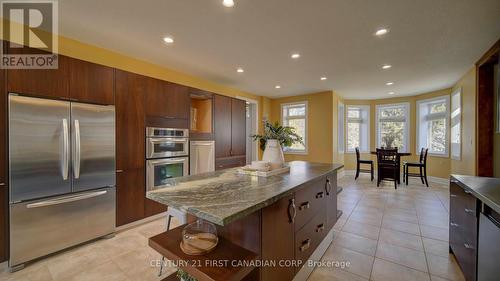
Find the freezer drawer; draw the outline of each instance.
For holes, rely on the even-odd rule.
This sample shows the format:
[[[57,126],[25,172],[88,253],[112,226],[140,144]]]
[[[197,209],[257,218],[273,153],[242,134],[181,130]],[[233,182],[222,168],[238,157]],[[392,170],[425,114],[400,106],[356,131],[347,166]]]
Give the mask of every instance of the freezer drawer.
[[[83,242],[115,232],[115,187],[90,191],[14,204],[10,204],[10,255],[9,266],[12,267]]]

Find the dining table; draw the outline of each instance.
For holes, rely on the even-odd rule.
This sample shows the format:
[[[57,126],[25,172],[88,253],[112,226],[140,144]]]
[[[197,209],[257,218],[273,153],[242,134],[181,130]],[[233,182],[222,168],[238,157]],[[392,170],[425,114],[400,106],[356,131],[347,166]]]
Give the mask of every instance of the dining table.
[[[401,157],[409,156],[413,155],[409,152],[398,152],[397,155],[398,169],[397,177],[398,184],[401,184],[401,176],[400,171],[401,167],[400,165],[401,161]],[[374,155],[378,154],[377,153],[376,151],[371,151],[370,153]]]

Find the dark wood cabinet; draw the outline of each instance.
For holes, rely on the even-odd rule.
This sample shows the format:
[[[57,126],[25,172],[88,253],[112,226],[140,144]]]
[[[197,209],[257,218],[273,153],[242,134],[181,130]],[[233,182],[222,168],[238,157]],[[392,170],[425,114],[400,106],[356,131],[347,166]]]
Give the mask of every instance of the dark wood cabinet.
[[[479,204],[477,199],[468,190],[461,187],[455,181],[450,182],[450,213],[449,242],[450,248],[454,254],[467,281],[476,281],[478,233],[478,226]]]
[[[159,80],[155,80],[150,82],[155,87],[151,89],[151,91],[146,93],[146,112],[148,116],[168,118],[189,119],[190,106],[189,87],[169,82]]]
[[[240,165],[241,159],[246,156],[246,105],[245,101],[219,95],[214,95],[214,120],[215,142],[216,169],[222,169],[244,165],[246,160],[244,158],[242,164]]]
[[[145,94],[148,89],[147,78],[139,75],[117,70],[116,75],[116,141],[117,192],[116,197],[117,213],[116,217],[118,226],[144,218],[145,193]]]
[[[215,95],[214,100],[214,113],[215,147],[215,158],[230,157],[231,155],[231,142],[232,138],[231,133],[231,123],[232,119],[231,114],[231,98],[229,97],[219,95]]]
[[[277,202],[267,207],[262,210],[262,260],[273,260],[277,262],[285,260],[294,260],[295,255],[294,248],[294,223],[292,220],[292,209],[294,202],[294,196],[292,195],[281,199]],[[295,267],[278,266],[276,267],[262,267],[261,272],[262,280],[288,281],[293,279],[295,272]]]
[[[77,101],[109,105],[110,104],[114,104],[114,70],[113,68],[72,58],[68,58],[69,62],[69,88],[70,98]]]
[[[325,189],[326,193],[327,215],[327,224],[329,229],[333,227],[337,221],[338,216],[337,211],[337,173],[330,173],[326,178],[324,184]]]
[[[231,156],[241,155],[245,155],[246,153],[246,102],[242,100],[232,98],[231,101],[231,152]]]
[[[58,55],[58,69],[11,69],[7,70],[7,91],[21,94],[25,94],[34,96],[43,97],[63,99],[70,99],[69,84],[69,60],[66,56]]]
[[[7,259],[8,239],[8,227],[7,223],[8,211],[8,203],[7,168],[6,146],[7,132],[6,120],[7,114],[7,108],[6,103],[7,99],[5,89],[5,70],[0,69],[0,140],[0,263]]]

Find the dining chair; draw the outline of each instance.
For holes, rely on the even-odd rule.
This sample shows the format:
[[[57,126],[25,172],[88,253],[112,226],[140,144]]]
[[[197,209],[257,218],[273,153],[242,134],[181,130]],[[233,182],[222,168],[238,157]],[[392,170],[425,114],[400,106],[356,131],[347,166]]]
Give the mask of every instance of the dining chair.
[[[373,160],[366,160],[360,159],[360,154],[359,147],[355,147],[357,164],[355,179],[357,179],[359,176],[360,171],[361,172],[366,173],[370,173],[371,175],[371,181],[373,181],[374,177],[374,171],[373,164]],[[361,164],[363,164],[370,165],[370,169],[361,169]]]
[[[379,186],[381,181],[385,180],[389,180],[394,181],[394,185],[395,189],[397,189],[399,165],[398,158],[398,152],[397,148],[391,149],[382,149],[376,148],[377,162],[377,172],[378,170],[377,179],[377,187]]]
[[[419,162],[403,162],[403,178],[406,183],[407,186],[408,184],[408,178],[411,177],[418,177],[421,179],[422,183],[429,187],[427,178],[427,174],[426,169],[427,165],[428,148],[422,148],[420,154]],[[409,170],[410,166],[411,167],[419,168],[419,173],[410,173]],[[424,182],[425,179],[425,184]]]

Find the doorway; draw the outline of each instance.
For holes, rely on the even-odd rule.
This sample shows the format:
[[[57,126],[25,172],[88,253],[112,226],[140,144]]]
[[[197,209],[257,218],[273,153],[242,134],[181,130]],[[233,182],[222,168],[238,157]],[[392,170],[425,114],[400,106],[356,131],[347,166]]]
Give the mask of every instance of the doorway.
[[[252,161],[258,161],[258,143],[253,141],[251,136],[257,134],[258,128],[258,101],[242,97],[237,97],[246,101],[246,133],[247,137],[246,142],[246,163],[250,165]]]

